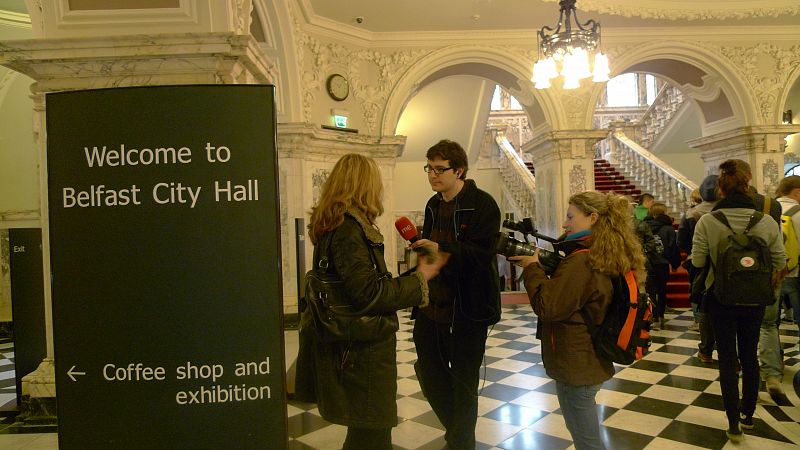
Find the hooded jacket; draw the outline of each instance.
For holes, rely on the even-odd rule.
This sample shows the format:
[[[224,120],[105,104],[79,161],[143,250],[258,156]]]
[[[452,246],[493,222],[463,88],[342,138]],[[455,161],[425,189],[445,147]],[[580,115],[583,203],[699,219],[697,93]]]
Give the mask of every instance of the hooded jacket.
[[[699,269],[709,264],[716,266],[716,260],[720,242],[731,233],[725,225],[710,214],[706,214],[700,218],[696,226],[693,239],[692,264]],[[717,203],[715,209],[723,212],[735,233],[743,232],[756,208],[752,197],[740,193],[726,198]],[[753,226],[749,233],[762,238],[769,245],[772,259],[773,271],[781,270],[786,264],[786,257],[781,233],[777,224],[771,216],[765,214],[759,222]],[[709,270],[705,282],[705,288],[710,288],[714,281],[714,270]]]
[[[677,243],[677,236],[673,224],[673,220],[670,216],[662,215],[655,217],[649,215],[643,220],[650,228],[653,234],[659,236],[662,242],[664,249],[663,253],[654,264],[670,264],[674,270],[680,265],[680,252]]]

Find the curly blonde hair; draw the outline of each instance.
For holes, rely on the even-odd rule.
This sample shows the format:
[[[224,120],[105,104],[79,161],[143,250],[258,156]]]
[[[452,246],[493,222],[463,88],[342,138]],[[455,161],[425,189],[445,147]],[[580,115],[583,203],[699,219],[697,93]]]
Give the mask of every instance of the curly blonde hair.
[[[334,166],[323,186],[319,201],[311,210],[311,217],[308,227],[309,237],[314,245],[324,233],[335,229],[343,223],[345,211],[354,210],[360,213],[372,224],[384,212],[382,203],[383,191],[380,169],[374,159],[362,155],[351,153],[341,157]]]
[[[641,243],[634,230],[633,217],[629,200],[620,195],[609,193],[602,193],[595,191],[586,191],[570,196],[569,203],[587,215],[594,213],[598,214],[598,219],[591,228],[592,233],[588,243],[591,249],[590,256],[590,262],[595,268],[603,273],[614,276],[633,270],[639,284],[643,284],[646,276],[645,265],[645,259]]]

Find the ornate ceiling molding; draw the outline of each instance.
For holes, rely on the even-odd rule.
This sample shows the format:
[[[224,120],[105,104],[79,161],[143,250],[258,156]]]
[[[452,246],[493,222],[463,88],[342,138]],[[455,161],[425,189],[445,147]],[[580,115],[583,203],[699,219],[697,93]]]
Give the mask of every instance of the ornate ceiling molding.
[[[577,5],[578,9],[582,11],[589,11],[626,17],[638,17],[646,19],[689,20],[707,20],[740,19],[759,17],[774,17],[780,15],[800,15],[800,5],[797,0],[739,0],[711,1],[699,2],[688,0],[580,0]],[[560,0],[542,0],[548,2],[556,3]]]

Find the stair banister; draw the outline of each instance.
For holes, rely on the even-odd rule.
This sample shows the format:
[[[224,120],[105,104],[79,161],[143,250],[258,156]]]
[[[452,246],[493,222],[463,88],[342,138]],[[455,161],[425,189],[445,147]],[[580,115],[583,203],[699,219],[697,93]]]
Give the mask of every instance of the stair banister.
[[[495,140],[500,150],[499,166],[501,176],[503,180],[503,188],[506,194],[516,203],[515,207],[520,213],[522,217],[533,217],[535,214],[535,195],[536,189],[535,178],[525,165],[524,161],[514,148],[502,131],[496,131]]]
[[[689,195],[698,185],[676,171],[669,165],[652,153],[626,136],[622,130],[616,129],[610,133],[609,139],[616,158],[620,161],[620,169],[636,181],[637,186],[641,187],[643,191],[651,191],[657,199],[664,201],[672,212],[684,213],[689,207]]]

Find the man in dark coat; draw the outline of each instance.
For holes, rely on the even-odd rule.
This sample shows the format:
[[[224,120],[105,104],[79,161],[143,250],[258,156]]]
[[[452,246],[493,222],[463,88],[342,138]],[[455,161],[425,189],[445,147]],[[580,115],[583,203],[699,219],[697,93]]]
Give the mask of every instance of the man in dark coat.
[[[500,317],[500,297],[495,248],[501,217],[498,206],[489,194],[479,189],[473,181],[466,179],[468,165],[466,153],[460,145],[444,139],[428,150],[426,170],[432,189],[437,192],[426,205],[422,239],[411,245],[416,249],[423,248],[431,252],[440,251],[450,256],[438,277],[430,281],[430,306],[414,310],[416,320],[413,333],[418,358],[415,368],[423,393],[446,430],[445,439],[450,450],[475,449],[475,428],[477,420],[478,388],[488,327],[498,322]]]

